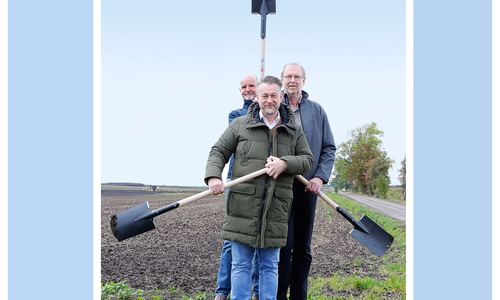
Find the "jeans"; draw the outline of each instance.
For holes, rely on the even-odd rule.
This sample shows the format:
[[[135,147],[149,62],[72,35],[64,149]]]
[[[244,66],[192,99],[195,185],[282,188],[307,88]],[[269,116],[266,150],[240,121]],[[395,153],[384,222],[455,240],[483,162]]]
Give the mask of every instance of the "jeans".
[[[231,248],[231,242],[224,240],[223,246],[221,252],[220,265],[217,277],[217,287],[215,291],[216,294],[223,294],[226,296],[230,294],[231,286],[231,263],[232,259]]]
[[[215,291],[216,294],[223,294],[226,296],[230,294],[231,288],[231,277],[232,259],[231,242],[225,240],[222,248],[220,261],[220,265],[217,277],[217,287]],[[252,296],[259,296],[259,274],[258,253],[257,249],[254,253],[254,256],[252,260],[252,271],[251,275],[252,289]]]
[[[258,298],[259,296],[259,272],[258,251],[257,248],[254,252],[254,255],[252,261],[252,271],[251,275],[252,289],[252,297],[254,297]]]
[[[232,259],[231,242],[225,240],[222,248],[219,269],[217,277],[217,287],[215,291],[216,294],[222,294],[226,296],[230,295],[231,287],[231,277]],[[254,264],[252,264],[252,296],[259,296],[258,288],[258,282],[259,278],[258,267],[254,269]],[[258,254],[255,250],[253,261],[257,261]],[[226,194],[226,200],[229,193],[229,188],[226,188],[225,192]],[[226,183],[230,181],[230,179],[227,179]]]
[[[259,265],[259,300],[272,300],[276,299],[278,279],[278,265],[280,248],[265,248],[267,249],[256,248],[236,242],[232,242],[232,258],[233,256],[231,275],[231,280],[232,284],[231,295],[231,300],[248,300],[251,296],[252,261],[255,256],[256,251]]]

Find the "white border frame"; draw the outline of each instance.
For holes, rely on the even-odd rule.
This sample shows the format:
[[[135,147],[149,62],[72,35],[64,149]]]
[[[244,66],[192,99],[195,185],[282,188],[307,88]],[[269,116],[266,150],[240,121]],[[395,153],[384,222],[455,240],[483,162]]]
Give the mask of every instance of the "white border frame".
[[[414,268],[413,264],[414,260],[413,233],[414,228],[413,207],[413,127],[414,121],[413,117],[414,75],[414,55],[413,51],[414,43],[414,7],[413,0],[407,0],[406,3],[406,246],[406,299],[412,300],[414,295],[413,276]]]
[[[499,201],[498,196],[498,187],[495,183],[499,182],[498,164],[499,138],[500,133],[498,129],[499,123],[497,119],[499,115],[499,86],[500,82],[499,77],[500,73],[499,54],[500,49],[499,45],[500,23],[498,19],[500,16],[500,4],[496,1],[492,1],[492,176],[491,180],[492,188],[492,282],[492,299],[500,299],[500,292],[497,285],[500,281],[498,252],[500,251],[499,240],[500,240],[499,236],[500,232],[499,228],[500,222],[494,216],[498,218],[500,211],[500,205],[494,201]]]

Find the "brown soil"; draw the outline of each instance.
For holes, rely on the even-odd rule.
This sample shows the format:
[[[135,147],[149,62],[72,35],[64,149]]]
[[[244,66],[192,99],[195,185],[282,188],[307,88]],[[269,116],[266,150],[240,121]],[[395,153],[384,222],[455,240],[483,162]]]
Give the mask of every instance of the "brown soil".
[[[211,196],[180,207],[154,218],[156,229],[147,232],[120,242],[116,240],[111,231],[110,220],[112,216],[138,204],[148,201],[151,210],[159,208],[187,197],[170,195],[165,197],[165,191],[157,192],[135,191],[102,191],[101,204],[102,209],[101,226],[101,282],[126,282],[131,288],[149,291],[149,297],[145,294],[143,299],[151,299],[151,295],[158,295],[165,299],[181,299],[181,295],[192,297],[204,293],[207,299],[213,299],[222,243],[220,235],[224,214],[224,195]],[[336,274],[347,276],[352,274],[384,280],[388,276],[379,271],[383,261],[349,235],[352,225],[318,198],[317,212],[312,243],[313,260],[309,277],[330,277]],[[348,292],[325,289],[322,296],[355,296],[361,292],[354,290]],[[397,295],[388,293],[386,299],[400,299],[401,295]],[[391,247],[386,255],[398,250]],[[173,288],[183,293],[172,293]]]

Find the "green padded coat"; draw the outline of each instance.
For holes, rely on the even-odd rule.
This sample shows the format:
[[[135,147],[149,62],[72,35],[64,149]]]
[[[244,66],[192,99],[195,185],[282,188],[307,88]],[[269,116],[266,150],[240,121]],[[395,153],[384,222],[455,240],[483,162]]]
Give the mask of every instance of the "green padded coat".
[[[266,124],[260,120],[258,103],[253,103],[249,108],[247,115],[237,118],[231,123],[211,149],[207,162],[205,176],[205,183],[212,177],[222,178],[222,172],[232,153],[235,154],[232,175],[233,180],[250,173],[264,168],[268,157],[272,155],[287,161],[287,169],[275,179],[265,174],[231,187],[227,196],[226,213],[222,230],[222,239],[242,243],[255,248],[278,248],[286,245],[289,214],[292,202],[292,187],[294,175],[306,173],[312,166],[314,159],[303,131],[299,125],[295,123],[292,110],[287,104],[281,103],[279,110],[282,123],[276,127],[273,134]]]

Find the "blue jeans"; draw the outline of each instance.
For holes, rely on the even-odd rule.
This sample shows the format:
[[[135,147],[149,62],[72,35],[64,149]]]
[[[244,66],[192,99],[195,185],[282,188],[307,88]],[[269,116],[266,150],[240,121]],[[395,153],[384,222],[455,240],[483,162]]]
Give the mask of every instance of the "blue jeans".
[[[215,291],[216,294],[222,294],[226,296],[230,295],[231,287],[231,277],[232,259],[231,242],[225,240],[222,248],[220,261],[220,265],[217,277],[217,287]],[[257,264],[257,268],[252,267],[252,296],[259,296],[258,287],[259,273]],[[257,261],[257,257],[258,253],[255,250],[253,261]],[[230,188],[225,189],[226,198],[227,200]],[[226,183],[230,181],[230,179],[227,179]]]
[[[232,263],[231,278],[232,285],[231,296],[231,300],[246,300],[250,299],[251,295],[252,262],[256,252],[259,265],[259,300],[275,300],[277,291],[278,279],[278,267],[280,248],[268,248],[264,249],[251,247],[247,245],[235,242],[232,242],[232,255],[233,259]]]
[[[226,296],[230,294],[231,286],[231,263],[232,259],[231,248],[231,242],[224,240],[223,246],[221,252],[220,265],[217,277],[217,287],[215,291],[216,294],[223,294]]]
[[[231,242],[225,240],[222,248],[220,261],[220,265],[217,277],[217,287],[215,291],[216,294],[223,294],[226,296],[230,294],[231,286],[231,273],[232,263]],[[252,262],[252,271],[251,275],[252,289],[252,296],[259,296],[258,288],[259,278],[258,251],[254,251],[254,256]]]

